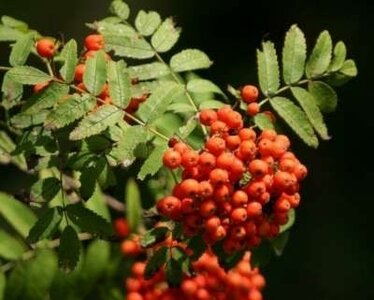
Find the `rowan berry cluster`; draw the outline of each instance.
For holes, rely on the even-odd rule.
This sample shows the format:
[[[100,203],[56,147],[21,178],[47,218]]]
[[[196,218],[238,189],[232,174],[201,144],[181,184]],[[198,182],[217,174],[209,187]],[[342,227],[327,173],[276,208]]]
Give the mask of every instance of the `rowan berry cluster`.
[[[105,45],[103,36],[99,34],[91,34],[86,37],[84,41],[85,50],[79,59],[79,63],[75,69],[75,74],[74,78],[76,90],[82,92],[87,90],[83,82],[83,77],[85,72],[87,59],[94,57],[98,50],[103,50]],[[56,54],[58,50],[58,46],[52,39],[42,38],[36,44],[36,49],[39,56],[51,60]],[[124,109],[126,113],[133,114],[138,110],[140,104],[144,102],[150,96],[147,92],[136,97],[132,97],[127,107]],[[97,97],[97,106],[100,106],[104,104],[112,104],[112,99],[110,95],[108,84],[104,84],[100,94]],[[44,89],[51,82],[47,82],[35,85],[33,91],[37,93]],[[112,59],[108,53],[105,53],[105,59],[108,61]],[[135,79],[133,79],[131,84],[135,85],[139,82]]]
[[[166,281],[165,271],[164,267],[149,280],[144,280],[144,274],[146,263],[140,262],[135,263],[132,268],[132,276],[126,279],[125,283],[127,292],[126,300],[151,300],[155,299],[162,300],[206,300],[210,299],[217,300],[224,300],[228,299],[237,300],[263,300],[261,291],[265,285],[265,280],[257,268],[252,269],[250,265],[250,255],[248,251],[236,267],[227,272],[220,267],[216,256],[206,251],[197,261],[193,263],[192,267],[196,275],[191,277],[185,274],[179,287],[170,287]]]
[[[124,218],[116,218],[113,223],[113,227],[115,231],[117,236],[121,241],[120,249],[122,253],[125,257],[136,257],[144,252],[140,244],[140,236],[136,234],[130,234],[130,227],[126,219]]]
[[[177,142],[164,153],[163,162],[166,167],[172,169],[182,168],[182,181],[176,185],[171,196],[167,196],[157,202],[157,208],[160,214],[171,219],[182,223],[185,236],[191,236],[201,234],[207,244],[213,244],[219,241],[223,241],[223,248],[228,253],[258,246],[263,238],[274,238],[280,232],[280,226],[287,223],[289,210],[299,205],[300,197],[299,192],[299,182],[303,180],[307,173],[306,167],[300,163],[293,153],[289,151],[290,142],[286,135],[278,134],[273,130],[265,130],[258,134],[253,128],[245,128],[241,114],[228,106],[224,106],[216,111],[208,109],[200,112],[199,117],[201,124],[209,128],[209,135],[203,148],[198,151],[192,149],[183,142]]]

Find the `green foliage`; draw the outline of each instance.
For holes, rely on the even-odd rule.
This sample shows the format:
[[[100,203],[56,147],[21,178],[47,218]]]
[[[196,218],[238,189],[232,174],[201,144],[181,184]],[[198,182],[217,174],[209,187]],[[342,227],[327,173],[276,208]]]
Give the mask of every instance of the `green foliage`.
[[[88,91],[92,93],[95,96],[99,95],[102,91],[102,90],[107,78],[107,67],[105,57],[105,53],[102,51],[97,51],[93,57],[89,57],[86,62],[85,71],[83,77],[83,82]]]
[[[144,36],[149,36],[153,34],[160,25],[161,23],[161,19],[160,15],[156,12],[152,11],[148,12],[148,13],[142,10],[140,10],[137,15],[135,22],[136,29]]]
[[[327,70],[329,66],[331,61],[332,49],[332,42],[331,37],[328,31],[323,31],[318,38],[314,48],[307,62],[306,67],[306,74],[308,78],[313,78],[316,76],[321,75]]]
[[[170,61],[170,66],[174,72],[182,72],[209,68],[212,64],[212,62],[207,55],[203,52],[199,50],[195,49],[187,49],[174,55]]]
[[[37,219],[33,212],[25,205],[11,196],[0,191],[0,214],[24,239],[28,235],[29,231]]]
[[[274,129],[274,125],[273,124],[267,115],[263,113],[259,113],[254,117],[254,121],[255,125],[259,127],[261,130],[268,129]]]
[[[121,108],[126,108],[130,102],[131,94],[131,84],[130,79],[126,71],[126,67],[125,62],[121,60],[122,61],[116,62],[110,61],[108,64],[108,80],[110,96],[111,96],[113,104]]]
[[[289,99],[281,97],[274,97],[270,102],[273,108],[306,144],[312,147],[318,147],[318,140],[314,133],[312,126],[309,121],[306,115],[299,107],[294,104]]]
[[[126,218],[128,222],[129,226],[131,230],[136,232],[138,228],[139,225],[141,224],[142,210],[141,200],[140,193],[138,186],[134,180],[133,179],[129,179],[126,185],[125,194],[126,214]]]
[[[175,44],[178,40],[180,35],[180,30],[179,28],[175,28],[172,18],[168,18],[163,22],[153,35],[151,39],[151,43],[153,48],[158,52],[161,53],[169,51]]]
[[[48,209],[44,214],[40,216],[38,220],[30,230],[27,239],[28,243],[36,243],[37,241],[45,239],[51,237],[57,230],[62,220],[62,207],[54,207]]]
[[[327,113],[334,112],[337,106],[337,102],[338,100],[337,95],[333,88],[327,84],[321,81],[314,81],[309,83],[308,88],[309,91],[313,96],[318,106],[322,112]]]
[[[69,225],[64,228],[60,238],[60,243],[58,251],[59,267],[67,273],[70,273],[76,266],[79,260],[80,252],[80,243],[76,230],[71,226]]]
[[[160,78],[169,74],[170,72],[168,66],[162,63],[158,62],[153,62],[151,63],[133,66],[130,66],[128,69],[129,73],[132,78],[136,78],[139,80],[148,80],[153,79]]]
[[[18,83],[26,85],[33,85],[50,81],[52,79],[51,76],[40,70],[33,67],[27,66],[17,66],[13,68],[8,72],[9,79],[10,79]]]
[[[183,272],[182,268],[182,264],[173,258],[172,258],[166,262],[166,277],[168,282],[170,286],[179,286],[182,280]]]
[[[142,237],[140,243],[143,248],[147,248],[152,246],[164,240],[165,240],[166,236],[169,232],[169,228],[165,227],[156,227],[146,232]]]
[[[78,62],[77,53],[77,43],[75,40],[71,39],[70,41],[66,43],[66,44],[62,50],[60,55],[63,60],[63,65],[60,70],[60,73],[63,79],[68,83],[72,82],[74,78],[75,70],[75,68]]]
[[[12,152],[16,150],[16,146],[9,136],[5,132],[1,131],[0,132],[0,163],[1,163],[5,164],[10,162],[17,166],[20,170],[26,171],[27,169],[27,163],[26,165],[25,157],[21,154],[15,154]]]
[[[0,275],[0,300],[4,300],[4,293],[6,285],[6,278],[3,272],[1,270]]]
[[[17,260],[21,258],[23,254],[26,250],[26,245],[14,237],[12,235],[1,229],[0,232],[0,257],[7,260]]]
[[[130,10],[127,4],[121,0],[115,0],[111,2],[110,10],[111,12],[119,17],[120,19],[125,20],[129,17],[130,11]]]
[[[168,248],[164,246],[158,249],[150,258],[146,266],[144,275],[145,279],[150,279],[167,261],[168,257],[167,252],[168,252]]]
[[[162,157],[164,153],[168,147],[166,143],[160,145],[156,145],[155,147],[150,154],[143,164],[138,174],[138,179],[143,180],[149,175],[152,176],[156,174],[162,166]]]
[[[277,56],[273,42],[266,42],[262,44],[262,51],[257,50],[258,74],[260,86],[263,93],[267,96],[271,96],[275,94],[280,86],[279,71],[279,67],[278,63]]]
[[[83,231],[95,235],[99,236],[103,238],[107,238],[111,237],[114,233],[111,224],[106,221],[105,219],[89,209],[84,207],[81,203],[76,204],[72,204],[67,206],[65,210],[70,220],[76,225]]]
[[[53,199],[57,194],[60,191],[61,187],[60,181],[57,178],[53,177],[48,177],[39,180],[32,185],[30,195],[34,202],[47,202]]]
[[[9,60],[10,65],[14,67],[19,66],[21,66],[25,64],[29,55],[31,52],[34,42],[34,34],[32,33],[28,33],[18,39],[16,43],[14,44],[10,55]]]
[[[117,56],[138,59],[143,59],[152,58],[155,54],[150,44],[144,40],[139,38],[133,38],[122,35],[104,34],[105,46],[107,51],[113,51]]]

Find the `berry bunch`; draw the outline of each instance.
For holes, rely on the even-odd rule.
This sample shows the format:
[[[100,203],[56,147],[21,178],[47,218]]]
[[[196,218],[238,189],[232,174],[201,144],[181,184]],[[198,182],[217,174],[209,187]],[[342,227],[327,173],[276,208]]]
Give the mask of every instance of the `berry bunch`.
[[[165,197],[157,202],[157,208],[160,214],[168,218],[182,223],[185,235],[190,236],[202,234],[206,243],[210,245],[223,240],[223,248],[228,253],[257,246],[263,238],[273,238],[280,232],[280,226],[287,223],[289,210],[298,206],[300,201],[299,188],[299,182],[305,178],[307,170],[289,149],[290,142],[286,135],[277,134],[274,130],[265,130],[258,134],[251,128],[245,128],[241,114],[235,111],[230,106],[225,106],[217,110],[201,110],[199,117],[201,124],[209,128],[210,135],[206,141],[203,149],[199,151],[194,150],[182,142],[176,142],[164,153],[163,160],[164,165],[170,169],[182,168],[182,181],[176,185],[173,191],[173,195]]]
[[[135,263],[132,268],[132,276],[126,279],[127,300],[151,300],[155,299],[164,300],[206,300],[210,299],[217,300],[224,300],[228,299],[237,300],[262,300],[261,290],[265,285],[265,280],[257,268],[251,269],[250,262],[250,255],[248,251],[236,267],[227,272],[219,266],[217,257],[207,251],[202,255],[198,261],[194,262],[192,268],[196,272],[196,276],[189,276],[185,275],[179,287],[172,288],[166,283],[165,272],[163,268],[149,280],[144,280],[145,263],[139,262]]]
[[[91,34],[86,37],[84,41],[85,50],[80,58],[80,63],[76,66],[74,80],[76,89],[79,91],[86,91],[86,88],[83,82],[87,59],[95,56],[98,50],[103,50],[105,45],[103,36],[99,34]],[[39,56],[52,61],[58,50],[58,45],[52,40],[47,38],[43,38],[36,42],[36,49]],[[144,93],[136,97],[132,97],[128,105],[125,109],[126,113],[133,114],[138,110],[140,104],[147,100],[149,93]],[[97,106],[100,106],[104,104],[112,104],[112,100],[109,91],[108,83],[103,86],[101,93],[98,96]],[[50,84],[48,82],[35,85],[33,89],[35,94],[41,91]],[[112,59],[108,53],[105,53],[105,59],[108,61]],[[139,84],[136,78],[131,81],[133,85]],[[130,119],[126,120],[130,122]]]

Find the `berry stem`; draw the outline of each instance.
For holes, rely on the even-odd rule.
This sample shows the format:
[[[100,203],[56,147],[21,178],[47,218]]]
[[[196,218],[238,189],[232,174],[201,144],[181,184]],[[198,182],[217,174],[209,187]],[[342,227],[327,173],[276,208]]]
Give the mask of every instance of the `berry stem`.
[[[0,71],[7,71],[11,69],[11,67],[1,66],[0,67]]]

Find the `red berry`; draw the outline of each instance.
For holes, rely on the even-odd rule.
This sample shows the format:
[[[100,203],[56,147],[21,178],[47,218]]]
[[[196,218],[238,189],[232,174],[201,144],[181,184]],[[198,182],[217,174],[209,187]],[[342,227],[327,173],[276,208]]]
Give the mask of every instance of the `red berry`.
[[[249,104],[248,103],[247,110],[247,114],[252,117],[256,116],[260,111],[260,105],[258,103],[254,102]]]
[[[102,49],[104,46],[104,40],[102,35],[96,34],[91,34],[93,35],[88,35],[85,39],[84,43],[87,50],[94,50],[94,51]]]
[[[241,95],[244,102],[249,103],[251,103],[257,101],[259,93],[259,92],[256,86],[250,85],[246,85],[242,88],[241,93]]]
[[[207,126],[211,126],[216,120],[217,122],[218,117],[216,112],[215,111],[210,109],[205,109],[207,110],[202,110],[199,115],[199,119],[201,123],[202,124]]]
[[[50,39],[44,38],[43,38],[39,40],[36,45],[36,49],[39,56],[46,58],[51,58],[55,55],[56,49],[56,47],[54,41]]]
[[[182,157],[181,157],[180,153],[172,149],[169,149],[164,153],[163,158],[163,163],[167,168],[174,169],[179,167],[182,161]]]

